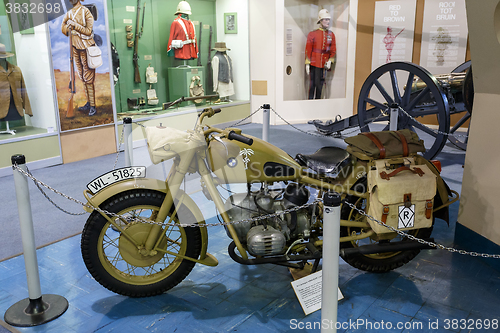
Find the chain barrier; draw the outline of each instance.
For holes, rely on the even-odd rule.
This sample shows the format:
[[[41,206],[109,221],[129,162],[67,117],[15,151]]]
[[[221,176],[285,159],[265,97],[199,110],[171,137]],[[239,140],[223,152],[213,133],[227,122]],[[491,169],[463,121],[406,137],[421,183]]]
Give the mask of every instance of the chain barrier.
[[[276,218],[280,218],[285,214],[304,209],[317,204],[323,201],[320,197],[311,202],[274,213],[263,215],[249,219],[245,219],[237,221],[212,223],[194,224],[186,224],[170,222],[158,222],[137,218],[132,218],[104,210],[98,207],[94,207],[77,199],[71,197],[55,189],[41,181],[36,179],[29,171],[27,172],[13,164],[13,170],[16,170],[34,181],[37,186],[41,185],[67,199],[90,209],[95,210],[102,214],[110,216],[126,221],[127,223],[136,222],[162,226],[199,227],[207,227],[224,226],[245,223],[250,223],[262,220]],[[403,237],[417,242],[421,244],[455,253],[476,257],[500,259],[500,254],[488,254],[471,251],[467,251],[450,247],[437,243],[427,241],[404,232],[384,223],[369,215],[354,205],[344,200],[342,203],[357,211],[360,214],[380,225],[385,227]],[[56,204],[52,202],[44,192],[42,191],[47,199],[59,208]],[[81,214],[68,213],[72,215],[82,215],[87,213]]]
[[[262,106],[256,110],[248,116],[240,120],[235,123],[230,125],[231,126],[226,126],[224,129],[235,126],[243,122],[248,119],[254,115],[259,111],[264,108]]]
[[[301,132],[312,136],[323,137],[331,138],[332,136],[331,134],[329,135],[314,133],[305,131],[300,129],[289,122],[285,119],[272,108],[270,109],[283,121],[288,125]],[[356,129],[352,130],[353,131],[343,133],[342,136],[345,136],[361,130],[366,127],[367,127],[374,122],[380,118],[386,116],[386,115],[382,113],[368,123],[362,126],[356,127]],[[336,119],[341,116],[338,115]],[[340,118],[339,121],[341,120]]]
[[[113,170],[115,170],[118,161],[119,155],[121,151],[121,147],[124,137],[125,123],[123,123],[122,128],[121,136],[120,138],[117,152],[116,157],[112,171]]]
[[[459,134],[449,133],[444,132],[437,130],[435,130],[419,122],[418,121],[417,119],[412,116],[405,110],[399,106],[397,107],[407,116],[412,120],[419,123],[430,131],[435,133],[436,134],[446,136],[461,137],[468,138],[468,135]]]
[[[52,200],[50,198],[45,192],[42,188],[37,181],[34,181],[35,184],[38,189],[48,201],[58,209],[65,213],[69,215],[78,216],[86,214],[86,212],[76,213],[70,212],[64,209],[58,205]],[[31,172],[30,171],[26,165],[26,167],[27,171],[25,175],[29,174],[30,175],[32,176]],[[21,170],[24,171],[23,169],[17,168],[17,170]],[[31,178],[33,179],[35,177]]]
[[[279,217],[282,215],[303,209],[315,204],[322,200],[318,199],[313,202],[283,210],[278,212],[260,216],[250,219],[246,219],[237,221],[212,223],[196,224],[185,224],[169,222],[158,222],[137,218],[132,219],[128,217],[104,210],[98,207],[95,207],[65,194],[53,188],[49,185],[35,178],[30,172],[26,172],[17,165],[13,165],[13,169],[18,171],[29,178],[37,184],[38,184],[69,200],[81,205],[92,210],[95,210],[101,213],[115,217],[127,221],[127,223],[134,222],[144,223],[163,226],[170,226],[193,227],[191,226],[204,227],[221,226],[238,224],[243,223],[249,223],[266,219]],[[87,214],[85,212],[82,214],[77,214],[80,215]],[[45,197],[52,202],[47,196]]]
[[[355,210],[360,214],[364,216],[378,224],[385,227],[403,237],[417,242],[421,244],[455,253],[458,253],[462,255],[469,255],[475,257],[489,258],[500,259],[500,254],[490,254],[480,253],[472,251],[472,252],[445,246],[437,243],[426,241],[404,232],[384,223],[365,213],[365,212],[354,205],[346,201],[343,201],[343,205],[344,204]]]

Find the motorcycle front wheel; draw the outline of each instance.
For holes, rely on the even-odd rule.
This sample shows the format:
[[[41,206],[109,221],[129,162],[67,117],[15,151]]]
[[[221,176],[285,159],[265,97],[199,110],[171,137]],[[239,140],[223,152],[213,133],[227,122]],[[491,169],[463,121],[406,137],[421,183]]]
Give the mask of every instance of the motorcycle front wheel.
[[[202,246],[201,233],[199,227],[162,226],[162,235],[157,247],[157,253],[143,255],[135,245],[98,212],[94,211],[88,219],[82,233],[81,249],[83,259],[88,270],[99,283],[109,290],[119,294],[131,297],[144,297],[158,295],[172,288],[182,281],[190,272],[196,263],[162,251],[167,251],[194,258],[199,258]],[[131,190],[116,195],[104,202],[99,208],[121,215],[122,219],[114,219],[139,245],[144,245],[153,224],[134,221],[138,218],[154,221],[159,209],[165,197],[164,193],[151,190]],[[182,216],[183,225],[189,221],[196,223],[196,219],[186,206],[181,205],[173,216],[174,206],[165,222],[178,223],[178,217]]]
[[[402,266],[412,260],[421,251],[418,249],[390,252],[370,254],[347,254],[341,255],[342,259],[353,267],[366,271],[380,273],[387,272]],[[341,210],[341,219],[353,221],[366,221],[366,217],[347,205],[343,204]],[[339,243],[341,248],[354,248],[377,243],[377,241],[367,238],[359,240]],[[365,199],[355,196],[348,195],[345,200],[362,211],[366,211],[367,204]],[[342,227],[340,229],[340,237],[359,235],[372,229],[363,230],[357,227]],[[407,233],[419,238],[426,238],[430,237],[433,227],[428,228],[424,228],[406,231]],[[359,180],[355,187],[358,192],[364,192],[361,188],[366,190],[367,186],[366,178]],[[390,240],[384,240],[383,242],[407,240],[407,237],[403,238],[399,235]]]

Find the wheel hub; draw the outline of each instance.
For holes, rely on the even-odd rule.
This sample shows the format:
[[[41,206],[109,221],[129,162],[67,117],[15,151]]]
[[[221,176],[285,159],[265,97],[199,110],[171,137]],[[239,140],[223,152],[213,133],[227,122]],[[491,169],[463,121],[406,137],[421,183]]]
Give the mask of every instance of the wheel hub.
[[[128,234],[132,236],[137,243],[141,244],[141,246],[138,250],[137,246],[128,239],[122,233],[119,238],[119,250],[122,257],[127,263],[137,267],[145,267],[150,266],[158,262],[163,257],[163,253],[154,251],[145,251],[144,245],[151,229],[152,225],[142,223],[138,223],[127,226],[125,230]],[[166,241],[164,240],[161,245],[164,245]]]

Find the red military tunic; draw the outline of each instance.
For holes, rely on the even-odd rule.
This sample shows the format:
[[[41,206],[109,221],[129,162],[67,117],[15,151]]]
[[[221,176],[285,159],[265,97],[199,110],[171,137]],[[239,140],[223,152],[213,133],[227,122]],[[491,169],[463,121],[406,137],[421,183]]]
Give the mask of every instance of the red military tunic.
[[[176,59],[194,59],[198,57],[198,45],[196,41],[195,28],[193,23],[189,20],[187,20],[178,15],[178,17],[172,22],[170,30],[170,35],[168,45],[167,52],[174,50],[174,55]],[[179,40],[185,43],[181,48],[172,48],[172,40]]]
[[[330,60],[333,62],[336,54],[336,45],[335,36],[332,31],[320,28],[310,32],[307,37],[306,47],[305,54],[305,63],[315,67],[322,68],[324,67],[326,62]]]

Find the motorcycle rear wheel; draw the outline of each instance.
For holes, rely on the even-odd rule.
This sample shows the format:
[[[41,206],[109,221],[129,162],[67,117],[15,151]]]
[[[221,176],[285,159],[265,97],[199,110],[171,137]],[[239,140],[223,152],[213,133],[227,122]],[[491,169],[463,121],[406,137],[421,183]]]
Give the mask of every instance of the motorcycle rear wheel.
[[[342,259],[355,268],[370,272],[382,273],[387,272],[402,266],[415,258],[420,251],[419,249],[402,251],[370,254],[347,254],[341,255]],[[341,219],[355,221],[367,221],[365,217],[347,205],[342,205],[341,212]],[[340,248],[353,248],[365,245],[379,243],[369,238],[360,240],[340,243]],[[366,206],[366,199],[355,196],[348,195],[345,200],[365,212]],[[406,231],[409,234],[419,238],[426,238],[430,237],[433,227],[428,228],[424,228]],[[356,227],[340,227],[340,236],[343,237],[358,234],[363,231]],[[360,188],[366,189],[366,177],[356,184],[358,192]],[[403,241],[408,238],[403,238],[398,235],[390,241]]]
[[[95,210],[88,219],[82,233],[81,249],[84,262],[92,276],[103,286],[113,292],[130,297],[144,297],[158,295],[172,288],[182,281],[190,272],[194,266],[195,262],[159,251],[154,255],[141,255],[135,245],[112,227],[111,223]],[[130,232],[135,240],[144,243],[153,224],[134,222],[133,219],[138,218],[154,220],[154,216],[158,211],[166,194],[150,190],[132,190],[115,195],[102,204],[99,208],[125,216],[125,221],[116,219],[122,227]],[[200,228],[195,227],[164,226],[159,248],[193,258],[198,258],[200,254],[202,245]],[[172,218],[172,211],[165,222],[178,222],[178,215],[182,216],[183,223],[196,222],[195,217],[187,207],[183,205],[177,210],[177,214]]]

